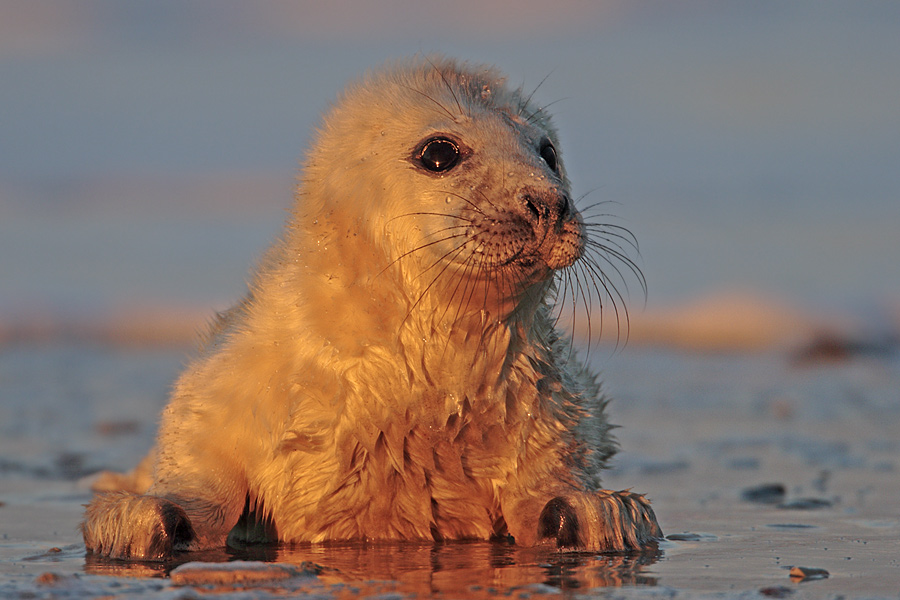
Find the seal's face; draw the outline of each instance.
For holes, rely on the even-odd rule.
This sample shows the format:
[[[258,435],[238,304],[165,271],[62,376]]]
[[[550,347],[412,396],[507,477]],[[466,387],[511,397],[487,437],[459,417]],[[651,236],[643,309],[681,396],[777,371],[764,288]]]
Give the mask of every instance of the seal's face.
[[[464,264],[474,276],[495,277],[501,273],[518,280],[546,276],[550,271],[572,265],[584,251],[583,226],[561,178],[561,165],[553,143],[548,137],[526,136],[511,125],[512,133],[510,143],[499,149],[492,148],[496,139],[475,148],[471,138],[441,132],[429,135],[416,146],[410,161],[423,175],[445,179],[451,189],[448,204],[461,204],[459,214],[444,214],[459,223],[448,230],[456,242],[456,249],[447,256],[449,260]],[[494,164],[481,155],[508,153],[500,165],[484,168],[483,163]],[[486,179],[506,176],[510,181],[498,195],[496,182]],[[523,183],[518,185],[512,179],[523,176]]]
[[[420,280],[431,288],[449,289],[457,301],[464,301],[469,308],[488,308],[496,302],[509,306],[533,289],[539,297],[556,271],[573,265],[583,254],[586,245],[584,224],[573,206],[552,129],[531,121],[511,98],[504,102],[487,102],[480,94],[473,98],[448,84],[420,91],[434,101],[425,105],[424,125],[408,145],[402,177],[409,203],[390,226],[396,230],[415,222],[415,231],[404,240],[403,262],[417,265]]]
[[[545,112],[530,105],[530,97],[506,87],[501,76],[491,69],[463,68],[452,62],[426,63],[411,69],[390,70],[349,89],[327,118],[308,161],[298,217],[313,245],[303,262],[329,274],[330,285],[371,290],[370,282],[392,282],[390,295],[402,297],[407,306],[404,316],[415,310],[429,314],[437,310],[451,320],[463,314],[489,312],[496,318],[526,314],[544,299],[558,276],[563,300],[582,303],[588,312],[595,299],[611,298],[613,306],[621,297],[599,267],[610,266],[621,281],[618,261],[637,275],[640,271],[624,256],[621,243],[630,244],[630,233],[602,223],[586,222],[574,207],[554,128]]]

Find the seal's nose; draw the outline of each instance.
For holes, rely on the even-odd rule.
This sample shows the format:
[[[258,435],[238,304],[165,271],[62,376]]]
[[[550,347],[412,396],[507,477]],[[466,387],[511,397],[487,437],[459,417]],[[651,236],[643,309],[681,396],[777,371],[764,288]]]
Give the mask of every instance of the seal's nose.
[[[526,192],[521,195],[521,201],[524,208],[523,214],[530,223],[536,232],[549,229],[559,230],[572,213],[572,204],[567,194],[554,192],[537,193]]]
[[[559,198],[559,202],[558,219],[561,222],[566,220],[569,216],[571,212],[571,201],[567,194],[560,194]]]

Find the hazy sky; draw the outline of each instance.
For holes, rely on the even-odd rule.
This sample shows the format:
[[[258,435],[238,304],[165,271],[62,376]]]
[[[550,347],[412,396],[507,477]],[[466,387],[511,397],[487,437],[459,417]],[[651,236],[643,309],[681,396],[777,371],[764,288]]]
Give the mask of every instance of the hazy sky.
[[[390,58],[435,51],[499,65],[515,84],[538,89],[536,99],[552,106],[576,195],[619,202],[615,211],[639,237],[651,303],[680,300],[715,290],[742,287],[814,303],[856,303],[900,297],[900,65],[900,3],[806,1],[536,2],[282,2],[147,0],[0,0],[0,216],[0,278],[9,283],[0,307],[116,301],[206,302],[239,295],[247,268],[275,233],[288,204],[295,171],[320,114],[348,80]]]

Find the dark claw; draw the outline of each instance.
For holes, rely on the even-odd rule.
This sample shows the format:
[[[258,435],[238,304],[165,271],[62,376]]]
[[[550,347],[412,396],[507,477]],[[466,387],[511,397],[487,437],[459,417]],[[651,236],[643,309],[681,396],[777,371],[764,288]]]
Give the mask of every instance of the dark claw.
[[[164,558],[170,555],[174,549],[186,547],[196,537],[189,519],[181,507],[169,502],[164,502],[160,507],[160,529],[154,533],[151,540],[149,550],[150,555],[157,558]]]
[[[555,538],[559,547],[574,547],[578,545],[578,537],[579,525],[577,515],[575,511],[566,500],[560,497],[556,497],[549,501],[542,510],[539,518],[538,533],[540,538]]]

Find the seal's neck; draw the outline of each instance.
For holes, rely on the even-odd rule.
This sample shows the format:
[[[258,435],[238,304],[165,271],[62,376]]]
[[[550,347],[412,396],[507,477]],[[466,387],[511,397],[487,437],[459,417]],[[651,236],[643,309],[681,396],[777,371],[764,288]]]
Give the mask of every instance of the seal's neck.
[[[535,322],[543,294],[541,290],[532,290],[531,294],[520,298],[503,312],[482,308],[477,310],[449,305],[439,297],[428,300],[423,299],[407,317],[398,330],[398,340],[403,353],[414,371],[420,369],[422,378],[432,384],[452,389],[461,383],[457,379],[466,379],[465,384],[460,386],[472,390],[472,386],[490,388],[505,378],[508,367],[523,353],[528,353],[535,342]]]
[[[301,306],[303,335],[319,337],[345,357],[359,357],[379,346],[390,352],[402,352],[410,365],[421,364],[428,378],[441,371],[501,373],[510,356],[528,345],[537,311],[550,285],[546,273],[525,284],[498,277],[492,278],[435,263],[419,264],[410,257],[392,260],[385,248],[335,227],[331,220],[311,221],[288,231],[289,240],[269,262],[270,268],[279,272],[277,290],[272,290],[282,301],[281,312],[292,313]]]

